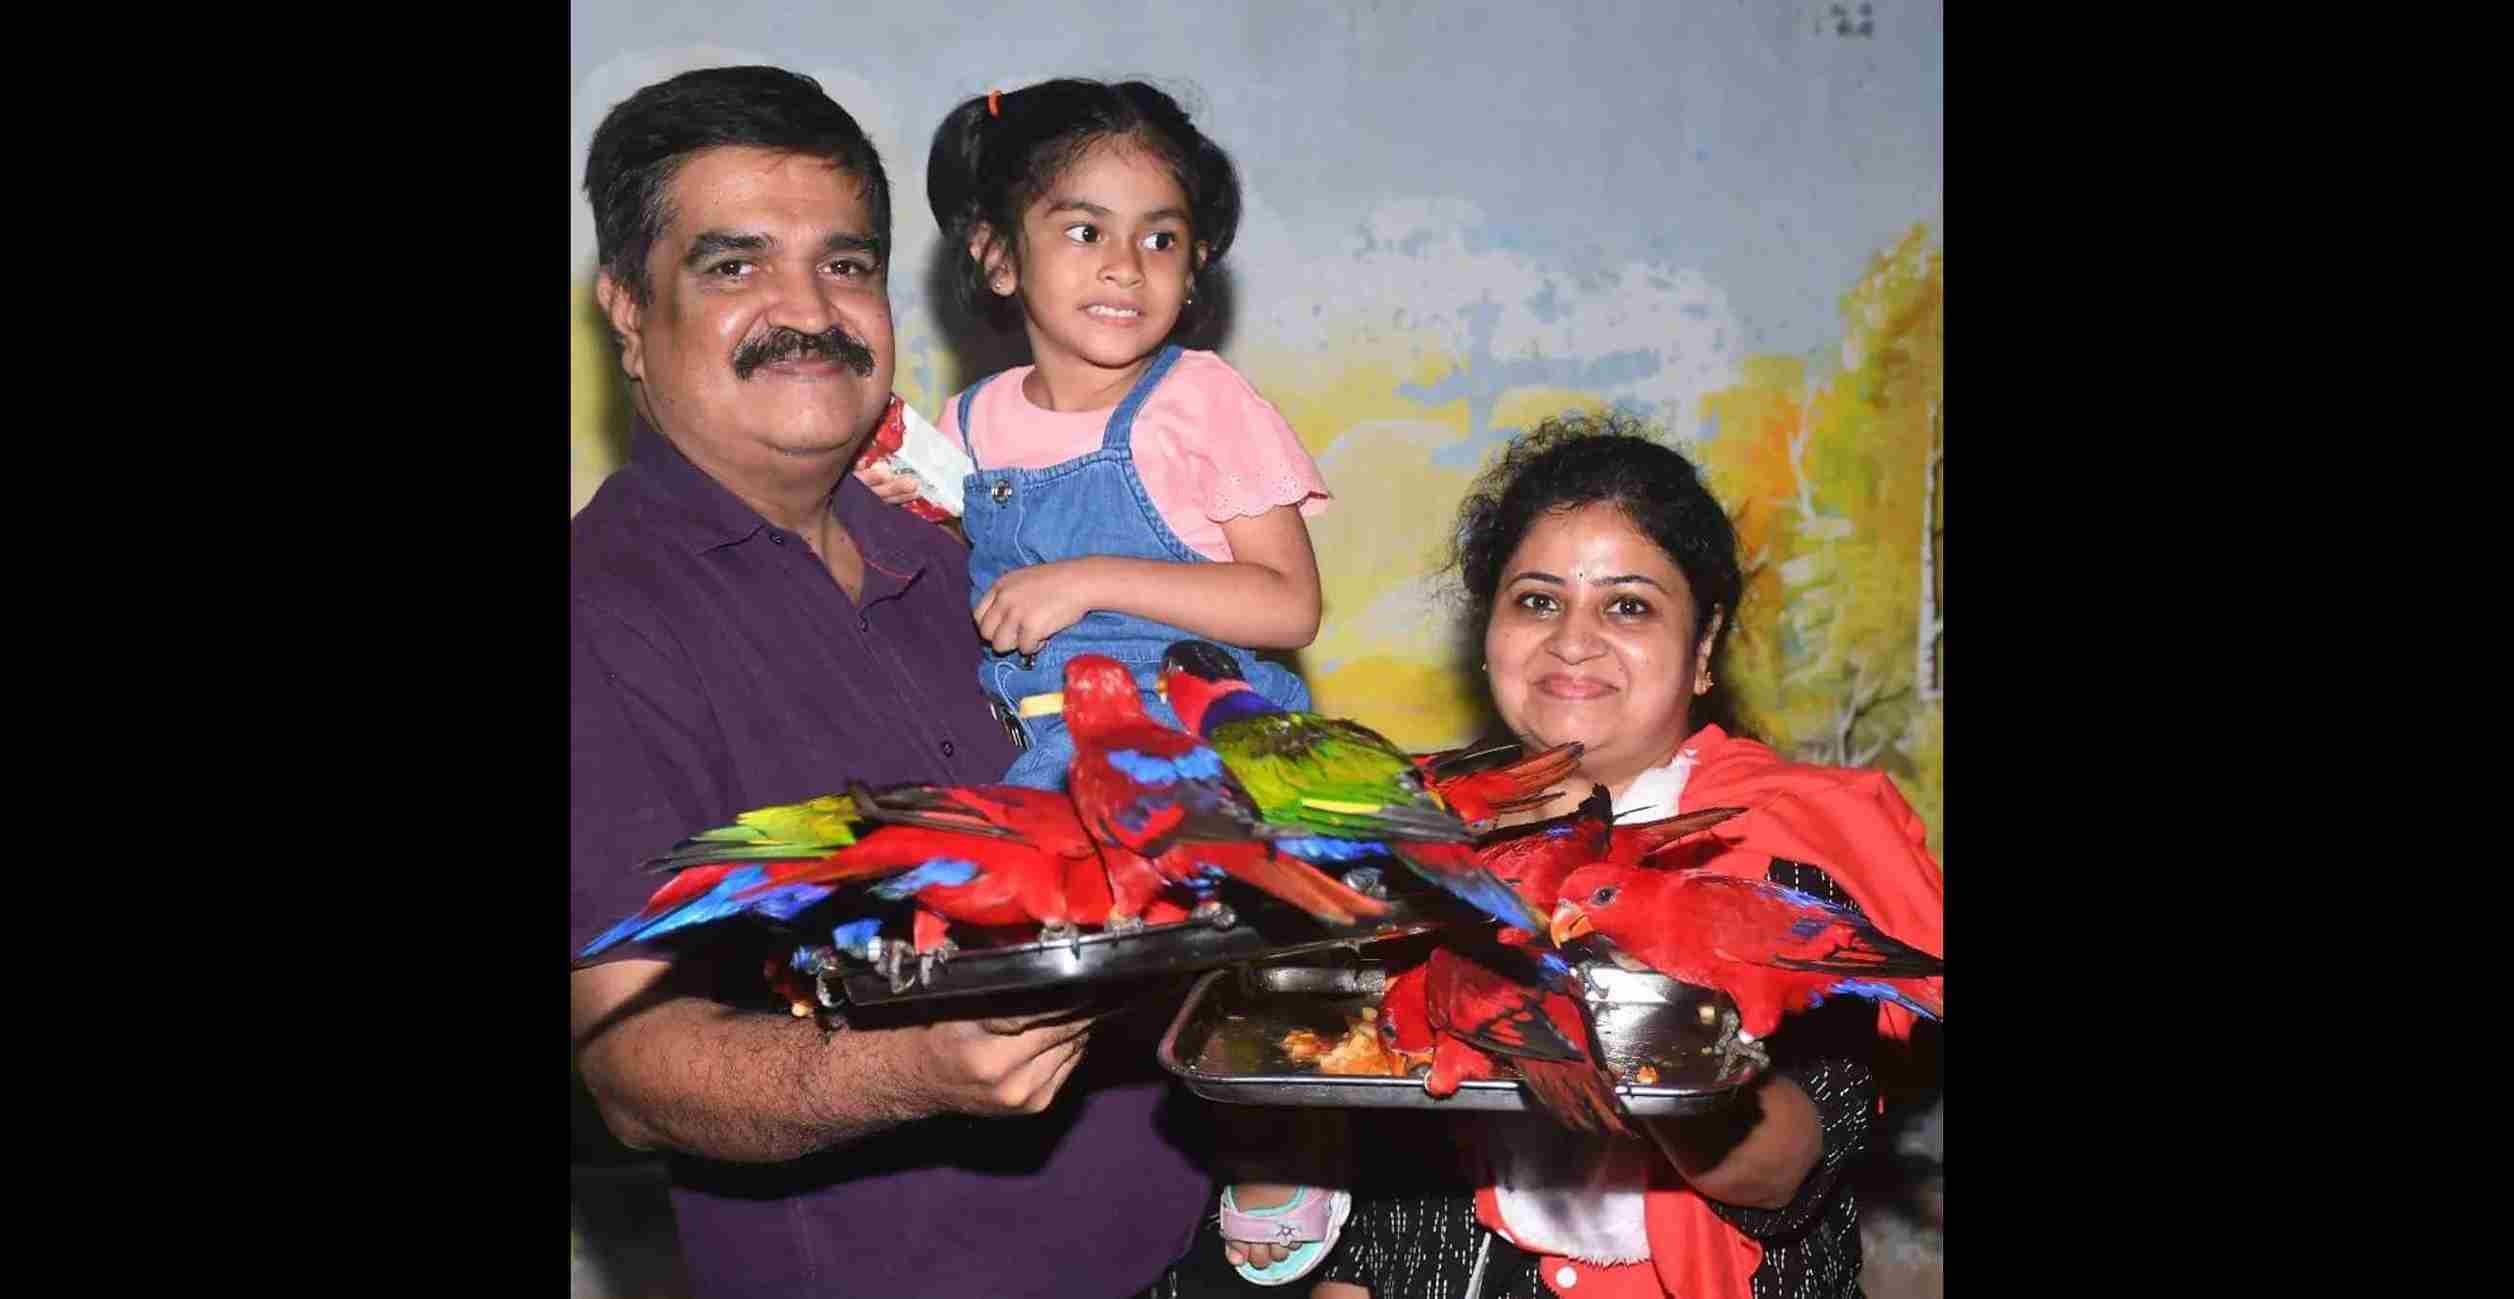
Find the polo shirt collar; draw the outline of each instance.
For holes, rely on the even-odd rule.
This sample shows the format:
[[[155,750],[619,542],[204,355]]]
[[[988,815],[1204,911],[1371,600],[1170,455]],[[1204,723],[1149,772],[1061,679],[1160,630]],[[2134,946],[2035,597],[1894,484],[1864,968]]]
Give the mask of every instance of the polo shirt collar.
[[[631,415],[629,466],[671,507],[668,521],[692,554],[740,542],[762,532],[769,524],[753,509],[694,464],[638,414]]]
[[[771,527],[755,510],[698,467],[636,413],[631,415],[629,463],[671,508],[671,522],[692,554],[751,540]],[[900,508],[886,505],[851,474],[842,477],[830,508],[854,540],[868,565],[863,597],[866,601],[901,590],[929,563],[929,533],[935,527]]]

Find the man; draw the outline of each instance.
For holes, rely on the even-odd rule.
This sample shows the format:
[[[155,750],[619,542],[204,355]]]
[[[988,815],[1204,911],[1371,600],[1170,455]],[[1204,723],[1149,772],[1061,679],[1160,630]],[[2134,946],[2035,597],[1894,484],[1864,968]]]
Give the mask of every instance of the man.
[[[694,71],[644,89],[613,110],[593,137],[586,171],[602,261],[598,292],[635,392],[631,456],[571,524],[571,954],[656,886],[635,863],[742,810],[843,790],[849,781],[982,783],[999,778],[1014,751],[977,689],[965,554],[939,529],[883,504],[847,471],[892,393],[889,192],[878,154],[853,120],[811,80],[768,67]],[[1144,1289],[1187,1245],[1208,1184],[1191,1159],[1157,1132],[1153,1110],[1166,1092],[1145,1045],[1105,1040],[1084,1063],[1088,1019],[858,1015],[832,1028],[776,1010],[759,970],[779,949],[756,930],[731,925],[683,959],[632,945],[571,976],[571,1033],[580,1069],[611,1130],[632,1147],[669,1151],[683,1250],[701,1296],[1069,1296],[1107,1299]]]

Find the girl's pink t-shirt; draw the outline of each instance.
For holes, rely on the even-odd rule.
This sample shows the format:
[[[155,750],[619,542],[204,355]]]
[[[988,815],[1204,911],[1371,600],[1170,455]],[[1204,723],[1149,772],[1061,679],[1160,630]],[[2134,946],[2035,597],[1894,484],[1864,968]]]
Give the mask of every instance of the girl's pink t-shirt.
[[[1210,351],[1185,350],[1134,417],[1132,457],[1155,508],[1180,540],[1207,559],[1228,563],[1233,556],[1220,524],[1229,519],[1259,515],[1277,506],[1297,505],[1304,518],[1322,512],[1332,498],[1315,463],[1279,411],[1226,362]],[[973,403],[978,442],[975,458],[983,468],[1037,469],[1057,465],[1098,450],[1113,409],[1065,412],[1041,409],[1024,396],[1023,383],[1033,366],[1008,368],[980,389]],[[957,394],[947,402],[935,427],[946,437],[965,448]]]

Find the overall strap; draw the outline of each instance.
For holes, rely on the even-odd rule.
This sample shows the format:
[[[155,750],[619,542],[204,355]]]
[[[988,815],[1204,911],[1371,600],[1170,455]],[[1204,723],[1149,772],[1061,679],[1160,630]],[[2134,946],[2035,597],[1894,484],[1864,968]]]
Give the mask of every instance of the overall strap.
[[[1128,451],[1131,440],[1131,427],[1134,416],[1182,353],[1182,348],[1175,343],[1161,348],[1113,412],[1104,434],[1102,450]]]
[[[958,403],[958,423],[963,436],[964,447],[970,459],[973,471],[981,469],[972,424],[973,402],[977,392],[998,375],[990,374],[969,386],[960,396]]]

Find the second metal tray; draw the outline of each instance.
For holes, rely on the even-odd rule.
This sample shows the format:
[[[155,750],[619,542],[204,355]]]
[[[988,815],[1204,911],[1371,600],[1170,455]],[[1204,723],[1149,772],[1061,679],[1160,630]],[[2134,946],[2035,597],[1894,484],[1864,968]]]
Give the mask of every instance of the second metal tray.
[[[1286,1058],[1280,1045],[1287,1032],[1304,1027],[1331,1039],[1343,1035],[1361,1008],[1377,1000],[1366,995],[1251,991],[1231,970],[1217,970],[1199,979],[1159,1045],[1158,1061],[1200,1097],[1223,1102],[1268,1105],[1525,1112],[1537,1107],[1517,1080],[1468,1079],[1447,1099],[1429,1096],[1420,1077],[1325,1074]],[[1649,1085],[1622,1083],[1615,1088],[1627,1111],[1635,1116],[1679,1116],[1712,1109],[1759,1072],[1752,1060],[1717,1049],[1717,1021],[1728,1000],[1716,992],[1652,976],[1638,980],[1602,970],[1591,1005],[1597,1013],[1610,1067],[1620,1072],[1632,1063],[1609,1035],[1617,1019],[1644,998],[1676,1008],[1678,1023],[1692,1026],[1659,1055],[1660,1081]],[[1705,1002],[1715,1009],[1708,1025],[1695,1014]]]

